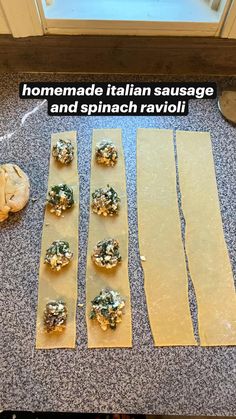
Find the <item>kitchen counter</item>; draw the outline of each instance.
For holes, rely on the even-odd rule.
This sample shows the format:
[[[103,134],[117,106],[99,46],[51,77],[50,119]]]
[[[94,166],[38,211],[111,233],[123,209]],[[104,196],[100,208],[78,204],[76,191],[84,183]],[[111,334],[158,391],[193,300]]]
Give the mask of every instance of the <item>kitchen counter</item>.
[[[236,128],[223,119],[218,109],[216,100],[196,100],[190,102],[189,115],[185,117],[51,117],[47,116],[47,104],[39,100],[20,100],[18,94],[18,82],[26,81],[159,81],[155,77],[89,76],[68,75],[0,74],[0,163],[15,162],[29,175],[31,184],[31,197],[27,207],[0,225],[0,277],[1,285],[0,296],[1,334],[0,341],[3,345],[0,356],[0,410],[60,411],[81,412],[107,412],[182,415],[236,415],[236,347],[177,347],[155,348],[150,330],[145,299],[142,270],[139,260],[137,229],[136,181],[136,158],[135,140],[137,127],[211,131],[213,150],[225,236],[235,278],[236,271]],[[35,332],[39,259],[44,206],[46,196],[50,143],[50,133],[59,131],[78,130],[80,189],[80,225],[78,303],[85,303],[85,287],[87,240],[89,215],[89,194],[91,138],[93,128],[122,128],[127,168],[127,186],[129,214],[129,267],[133,316],[133,349],[87,349],[85,307],[77,308],[77,345],[75,350],[35,350]],[[196,332],[196,307],[194,293],[190,282],[189,289],[192,314]],[[218,79],[221,86],[233,80]]]

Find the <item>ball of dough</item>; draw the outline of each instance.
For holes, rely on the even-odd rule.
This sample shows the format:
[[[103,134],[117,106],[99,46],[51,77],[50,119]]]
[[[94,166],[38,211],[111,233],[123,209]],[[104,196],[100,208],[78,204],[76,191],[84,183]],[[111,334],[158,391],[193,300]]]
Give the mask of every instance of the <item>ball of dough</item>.
[[[29,199],[29,190],[30,186],[28,177],[16,164],[8,164],[0,165],[0,223],[8,218],[9,212],[15,212],[19,211],[24,208],[27,203]]]

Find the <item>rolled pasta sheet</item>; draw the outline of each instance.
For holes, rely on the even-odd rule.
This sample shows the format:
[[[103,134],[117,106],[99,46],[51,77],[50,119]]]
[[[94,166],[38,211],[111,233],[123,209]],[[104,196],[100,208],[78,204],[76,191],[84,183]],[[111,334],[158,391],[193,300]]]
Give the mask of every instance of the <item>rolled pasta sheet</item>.
[[[78,257],[79,199],[79,184],[77,160],[77,147],[76,132],[72,131],[70,132],[56,133],[51,135],[51,153],[49,166],[48,193],[53,185],[66,184],[73,190],[74,204],[59,216],[51,212],[51,207],[46,204],[43,228],[41,248],[41,253],[39,273],[38,304],[36,338],[36,348],[41,349],[64,348],[74,348],[76,341],[76,316],[77,294]],[[62,240],[68,243],[73,256],[70,262],[59,271],[51,269],[50,265],[43,262],[47,251],[53,242],[58,240]],[[50,301],[61,302],[59,306],[64,308],[61,318],[66,317],[66,321],[62,330],[47,331],[45,327],[45,323],[44,319],[46,307]],[[71,163],[67,165],[63,165],[52,156],[52,148],[60,139],[65,140],[70,140],[74,148],[74,158]]]
[[[99,130],[93,130],[91,168],[90,197],[95,190],[101,188],[112,187],[120,199],[118,213],[114,212],[113,216],[99,214],[92,211],[92,198],[91,196],[89,232],[87,256],[86,289],[86,298],[88,345],[89,348],[99,348],[132,347],[132,334],[131,313],[130,292],[128,272],[128,233],[127,210],[127,199],[126,184],[125,165],[121,134],[121,129],[101,129]],[[91,309],[91,302],[95,297],[99,295],[102,289],[109,289],[119,293],[124,300],[125,304],[121,322],[117,323],[116,329],[114,330],[108,326],[107,330],[102,330],[97,320],[90,319]],[[91,256],[93,252],[94,247],[98,242],[107,238],[118,239],[120,252],[122,257],[122,262],[112,269],[108,269],[97,266],[92,260]],[[99,164],[96,158],[96,145],[104,140],[109,140],[116,146],[118,153],[118,159],[114,165]]]
[[[183,245],[181,237],[181,231],[176,188],[176,172],[173,142],[173,132],[169,130],[147,129],[138,129],[137,136],[137,194],[139,241],[141,260],[144,273],[144,282],[149,318],[155,346],[171,346],[196,345],[190,313],[188,295],[188,283]]]
[[[236,344],[236,297],[232,271],[227,248],[224,237],[214,166],[210,134],[206,132],[195,132],[177,131],[176,137],[180,186],[183,211],[186,222],[186,231],[185,240],[190,272],[195,289],[198,307],[198,314],[200,341],[202,346],[220,346]]]

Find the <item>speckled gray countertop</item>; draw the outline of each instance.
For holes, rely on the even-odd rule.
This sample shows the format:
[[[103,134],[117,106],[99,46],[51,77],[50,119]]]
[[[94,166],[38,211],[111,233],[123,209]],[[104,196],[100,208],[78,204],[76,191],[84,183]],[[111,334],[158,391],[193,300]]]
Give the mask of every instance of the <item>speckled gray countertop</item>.
[[[40,104],[38,100],[19,100],[18,95],[18,82],[26,81],[159,81],[153,77],[94,76],[18,74],[5,74],[0,76],[0,162],[15,162],[27,172],[31,181],[31,198],[27,208],[0,225],[0,312],[1,320],[0,409],[43,411],[105,412],[193,415],[236,415],[236,351],[234,347],[209,348],[194,347],[154,348],[148,320],[144,293],[142,272],[137,251],[137,243],[135,165],[135,136],[137,127],[151,127],[211,131],[216,172],[226,240],[235,276],[236,267],[236,129],[223,119],[217,108],[217,101],[207,100],[191,101],[189,116],[183,117],[47,117],[47,104],[40,106],[21,123],[23,116]],[[50,139],[51,131],[78,130],[79,165],[81,202],[79,275],[78,286],[80,304],[85,302],[85,274],[89,203],[89,179],[92,128],[118,128],[122,128],[127,166],[127,182],[129,214],[130,256],[130,277],[133,313],[133,349],[87,349],[86,325],[84,308],[77,308],[77,345],[75,350],[35,350],[35,323],[37,300],[38,269],[44,204],[47,185]],[[220,79],[220,84],[234,82]],[[197,313],[192,302],[193,317]]]

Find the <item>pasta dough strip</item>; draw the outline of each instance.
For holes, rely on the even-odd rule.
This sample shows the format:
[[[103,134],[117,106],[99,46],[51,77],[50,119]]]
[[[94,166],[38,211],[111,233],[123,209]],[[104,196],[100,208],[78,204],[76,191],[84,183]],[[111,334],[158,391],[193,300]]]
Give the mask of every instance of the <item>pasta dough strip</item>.
[[[87,259],[86,294],[88,342],[88,348],[117,347],[132,347],[132,341],[131,311],[129,282],[128,273],[128,234],[127,211],[127,202],[126,185],[125,166],[121,135],[121,129],[100,129],[98,130],[93,130],[90,194],[100,187],[106,187],[108,184],[113,187],[121,199],[121,207],[118,215],[111,217],[109,216],[105,217],[92,213],[90,205],[90,218]],[[102,288],[107,288],[117,290],[125,300],[125,312],[122,318],[122,322],[118,324],[116,330],[111,330],[109,327],[105,332],[101,329],[97,321],[89,319],[89,315],[91,306],[90,302],[99,294]],[[93,249],[97,242],[108,237],[118,239],[120,246],[120,252],[122,256],[122,262],[117,267],[107,270],[98,267],[92,262],[91,257]],[[95,162],[95,145],[104,139],[110,139],[116,146],[118,150],[118,163],[113,167],[106,167]]]
[[[36,348],[40,349],[63,348],[74,348],[76,340],[76,316],[77,294],[78,247],[78,233],[79,211],[79,195],[77,157],[77,148],[76,131],[51,134],[51,151],[54,144],[60,139],[70,139],[74,147],[74,160],[68,165],[63,165],[55,161],[50,153],[48,191],[54,184],[65,183],[73,188],[74,198],[75,203],[72,208],[63,212],[61,218],[50,212],[50,207],[46,206],[44,220],[41,249],[41,254],[39,274],[38,303],[36,343]],[[61,299],[67,304],[68,314],[66,326],[64,332],[53,332],[49,333],[45,332],[43,322],[43,314],[47,301]],[[70,263],[58,272],[52,271],[48,265],[44,264],[44,258],[46,251],[54,240],[64,240],[69,242],[70,248],[74,255]]]
[[[176,135],[177,149],[179,168],[180,190],[181,190],[183,211],[186,221],[186,249],[188,257],[191,277],[195,288],[198,307],[199,329],[201,346],[236,345],[236,297],[231,266],[224,237],[214,167],[214,163],[211,146],[210,134],[202,132],[189,132],[179,131]]]
[[[140,254],[147,258],[142,264],[144,275],[144,282],[149,318],[155,346],[196,345],[189,308],[188,293],[188,284],[183,246],[182,242],[176,190],[176,174],[173,143],[173,132],[169,130],[147,129],[139,129],[137,135],[137,182],[139,238]]]

